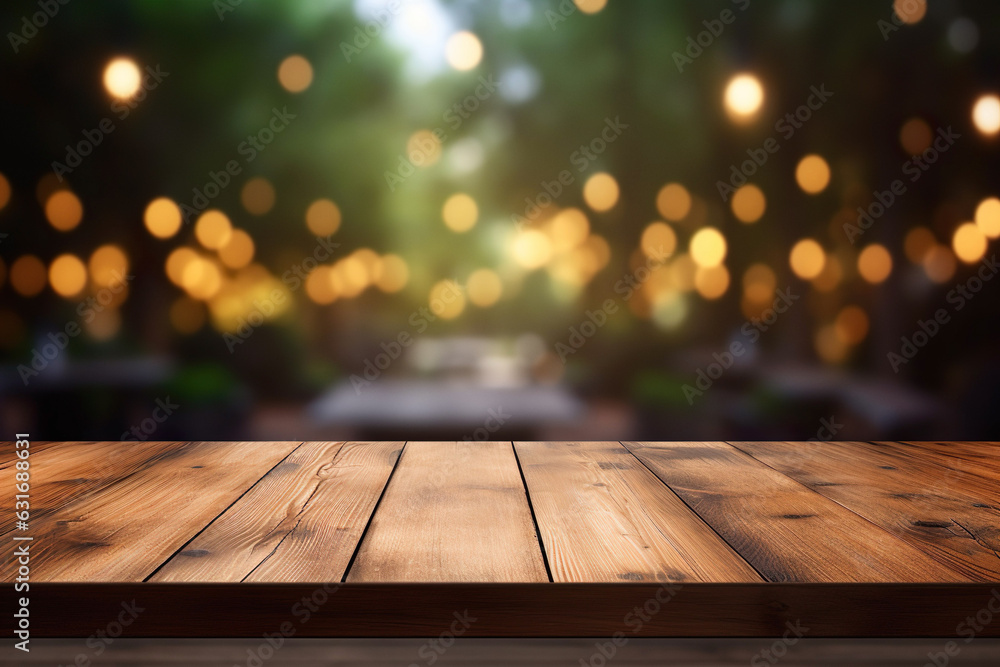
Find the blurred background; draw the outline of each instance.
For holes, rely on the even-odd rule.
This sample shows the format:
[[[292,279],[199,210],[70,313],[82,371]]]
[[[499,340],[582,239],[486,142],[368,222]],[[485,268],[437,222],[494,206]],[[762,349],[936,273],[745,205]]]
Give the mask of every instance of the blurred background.
[[[995,239],[999,237],[1000,5],[968,0],[827,1],[455,0],[72,2],[18,0],[3,4],[3,124],[0,174],[0,432],[42,439],[719,439],[996,439],[1000,393]]]

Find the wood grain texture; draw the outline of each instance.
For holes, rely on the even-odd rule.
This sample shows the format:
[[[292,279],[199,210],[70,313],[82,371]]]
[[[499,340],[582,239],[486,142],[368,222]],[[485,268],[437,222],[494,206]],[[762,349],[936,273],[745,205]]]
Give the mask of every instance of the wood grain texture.
[[[223,511],[301,443],[295,442],[176,442],[150,466],[133,472],[117,471],[114,458],[103,461],[117,479],[86,496],[70,502],[39,521],[32,521],[32,578],[48,581],[142,581],[179,548]],[[131,443],[132,447],[157,449],[149,443]]]
[[[511,442],[408,442],[404,450],[347,577],[347,582],[545,582],[548,577]]]
[[[284,581],[293,582],[340,581],[354,552],[403,446],[401,442],[348,443],[332,442],[306,442],[272,470],[246,494],[170,560],[149,580],[153,582],[181,581],[196,582]]]
[[[943,566],[897,537],[726,443],[720,442],[672,442],[668,443],[625,443],[628,448],[666,483],[765,577],[774,582],[935,582],[966,581],[965,577]]]
[[[882,527],[943,565],[975,581],[997,581],[1000,577],[1000,514],[995,503],[996,484],[978,476],[939,466],[917,452],[866,443],[782,442],[738,442],[733,444],[755,458]]]
[[[515,442],[516,449],[554,580],[560,582],[672,581],[691,582],[749,582],[762,580],[754,569],[618,442]]]
[[[40,451],[33,442],[29,459],[31,474],[31,524],[36,525],[61,507],[82,499],[128,476],[155,466],[183,444],[175,441],[155,441],[142,443],[134,441],[101,441],[97,442],[64,442],[58,448],[46,447]],[[0,494],[0,535],[4,535],[14,529],[15,522],[14,507],[15,498],[12,494]],[[9,471],[10,479],[13,486],[13,471]]]

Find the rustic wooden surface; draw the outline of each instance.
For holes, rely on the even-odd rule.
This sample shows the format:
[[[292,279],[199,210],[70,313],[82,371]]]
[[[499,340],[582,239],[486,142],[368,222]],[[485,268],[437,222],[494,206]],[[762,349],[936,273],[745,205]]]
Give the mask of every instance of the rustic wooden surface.
[[[0,498],[0,529],[6,537],[31,536],[32,627],[38,636],[87,636],[108,623],[123,600],[140,599],[149,609],[128,636],[260,636],[291,617],[298,600],[319,590],[337,590],[297,636],[437,636],[453,614],[473,606],[480,619],[468,636],[570,637],[630,633],[636,610],[658,609],[635,630],[634,637],[780,636],[785,623],[812,623],[814,637],[953,637],[960,622],[984,609],[1000,612],[1000,446],[975,442],[657,442],[377,442],[70,442],[45,444],[31,451],[31,527],[15,531],[12,493]],[[0,477],[13,489],[13,443],[0,443]],[[986,625],[976,636],[1000,637],[1000,620]],[[7,585],[0,596],[11,610],[17,597]],[[16,568],[9,564],[1,578],[13,582]]]

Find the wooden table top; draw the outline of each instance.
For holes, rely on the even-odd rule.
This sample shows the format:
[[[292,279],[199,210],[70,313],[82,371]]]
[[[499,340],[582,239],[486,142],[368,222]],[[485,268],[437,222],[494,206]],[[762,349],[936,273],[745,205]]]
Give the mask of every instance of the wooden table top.
[[[748,636],[781,634],[782,623],[808,617],[816,636],[947,636],[964,617],[987,605],[1000,582],[1000,443],[977,442],[85,442],[31,443],[31,522],[27,531],[16,530],[13,491],[0,496],[0,532],[31,537],[31,586],[37,599],[36,630],[47,636],[87,636],[123,599],[138,597],[151,609],[140,618],[143,636],[258,636],[289,616],[295,599],[324,589],[331,597],[298,636],[415,636],[438,633],[452,613],[476,607],[475,636],[602,636],[628,627],[628,612],[656,599],[658,610],[637,632],[643,636]],[[13,488],[14,443],[1,444],[0,463]],[[190,614],[193,595],[213,620]],[[983,636],[1000,636],[1000,621],[982,630]],[[7,567],[2,579],[13,582],[16,568]]]

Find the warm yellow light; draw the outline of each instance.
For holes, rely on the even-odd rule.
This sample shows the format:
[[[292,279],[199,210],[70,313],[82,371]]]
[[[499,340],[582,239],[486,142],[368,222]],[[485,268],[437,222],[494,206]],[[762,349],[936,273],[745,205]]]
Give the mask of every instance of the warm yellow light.
[[[654,221],[647,226],[641,235],[640,246],[642,251],[647,257],[659,259],[672,255],[677,247],[677,236],[671,227],[664,222]]]
[[[185,266],[181,278],[181,285],[192,298],[204,301],[212,298],[222,288],[222,274],[218,267],[213,261],[202,257],[196,257]]]
[[[762,217],[766,209],[766,199],[761,189],[752,183],[739,188],[733,195],[731,202],[732,212],[737,219],[744,223],[755,223]]]
[[[77,295],[86,287],[87,273],[85,265],[77,256],[70,254],[64,254],[57,257],[50,265],[48,275],[49,281],[54,291],[61,296],[69,298]]]
[[[595,234],[591,234],[587,239],[582,247],[592,254],[596,262],[596,267],[595,272],[606,266],[610,260],[611,256],[611,251],[610,244],[602,236]]]
[[[255,245],[249,234],[243,230],[238,229],[234,229],[228,241],[223,247],[219,249],[219,257],[222,263],[227,267],[231,269],[239,269],[248,265],[253,259],[255,252]]]
[[[47,277],[47,271],[43,262],[37,257],[33,255],[25,255],[20,257],[10,265],[9,278],[12,288],[21,295],[27,297],[35,296],[45,288]]]
[[[829,325],[823,327],[817,331],[814,341],[815,348],[817,353],[824,362],[836,364],[844,361],[848,352],[848,347],[839,337],[834,325]]]
[[[108,244],[97,248],[91,255],[88,262],[88,267],[91,278],[95,285],[102,287],[116,286],[125,283],[129,265],[128,259],[124,251],[118,245]]]
[[[978,206],[975,213],[975,221],[980,230],[988,237],[992,239],[1000,237],[1000,199],[995,197],[991,197],[983,200]]]
[[[449,64],[455,69],[462,71],[470,70],[480,63],[483,53],[482,43],[476,35],[468,31],[462,31],[452,35],[446,42],[446,58]]]
[[[429,296],[429,305],[431,310],[435,315],[444,319],[453,319],[461,314],[464,310],[466,298],[460,287],[453,280],[441,280],[431,288]]]
[[[477,306],[485,308],[494,305],[502,295],[503,287],[502,281],[496,272],[486,268],[474,271],[467,280],[466,291],[469,301]]]
[[[976,102],[973,109],[973,121],[978,130],[985,135],[994,135],[1000,132],[1000,98],[996,95],[983,95]]]
[[[928,278],[933,282],[940,284],[948,282],[953,278],[957,268],[957,262],[954,255],[948,247],[943,245],[937,244],[928,251],[923,259],[922,264],[924,270]]]
[[[692,200],[688,190],[682,185],[678,183],[668,183],[657,193],[656,204],[657,208],[661,215],[668,220],[676,222],[684,219],[691,210]]]
[[[831,292],[839,285],[843,277],[843,271],[840,260],[832,253],[825,257],[824,265],[822,270],[818,276],[812,279],[812,284],[815,289],[821,292]]]
[[[704,227],[694,234],[690,241],[689,250],[691,257],[699,267],[710,268],[721,264],[727,254],[727,244],[725,238],[718,230],[712,227]]]
[[[249,180],[245,183],[241,191],[241,203],[248,212],[254,215],[263,215],[270,211],[274,205],[276,196],[274,187],[266,178],[258,177]]]
[[[796,180],[800,188],[808,194],[817,194],[826,189],[831,177],[831,171],[825,159],[813,153],[802,158],[796,167]]]
[[[183,287],[183,277],[186,267],[192,262],[197,260],[201,257],[191,248],[182,246],[172,251],[168,256],[165,265],[165,272],[170,281],[179,287]]]
[[[174,201],[165,197],[152,200],[145,210],[144,217],[145,225],[150,234],[157,238],[166,239],[175,235],[181,227],[182,221],[182,215],[180,209]]]
[[[325,237],[334,234],[339,228],[341,224],[341,212],[337,205],[328,199],[318,199],[311,204],[307,210],[305,216],[307,228],[316,236]]]
[[[726,87],[725,96],[725,106],[730,115],[737,119],[746,119],[754,115],[760,108],[763,102],[764,94],[762,85],[755,76],[748,74],[741,74],[732,78]]]
[[[129,98],[136,94],[141,86],[141,72],[133,60],[126,58],[116,58],[107,65],[104,72],[104,84],[107,91],[113,96],[119,98]]]
[[[813,239],[808,238],[801,240],[794,245],[791,251],[789,261],[792,271],[799,277],[806,280],[810,280],[817,277],[822,273],[826,260],[825,252],[818,242]]]
[[[228,216],[216,209],[211,209],[201,214],[195,225],[195,235],[198,241],[206,248],[216,250],[225,246],[229,241],[232,235],[232,226]]]
[[[557,252],[565,252],[577,247],[587,239],[590,231],[589,221],[584,213],[579,208],[568,208],[559,212],[552,220],[550,224],[550,232],[553,249]]]
[[[375,281],[376,287],[382,291],[388,293],[392,293],[397,292],[405,286],[409,278],[409,272],[408,265],[402,257],[394,254],[387,254],[382,257],[382,269],[381,274]]]
[[[859,254],[857,265],[859,273],[864,280],[872,284],[879,284],[888,278],[892,269],[892,259],[890,254],[884,246],[876,243],[868,246]]]
[[[305,282],[306,293],[310,300],[319,305],[326,305],[335,301],[338,297],[338,293],[335,288],[334,281],[332,277],[333,269],[329,266],[325,265],[321,265],[312,270],[308,275]]]
[[[869,318],[863,309],[855,305],[850,305],[843,308],[839,313],[834,323],[834,329],[840,341],[848,345],[855,345],[861,342],[867,335],[869,328]]]
[[[952,241],[952,246],[956,256],[962,261],[969,264],[975,263],[981,260],[985,254],[988,246],[988,239],[976,223],[967,222],[961,225],[955,230]]]
[[[761,304],[772,301],[777,284],[777,279],[773,270],[765,264],[758,263],[749,267],[744,274],[743,279],[744,296],[752,303]]]
[[[908,231],[904,239],[904,252],[909,261],[918,265],[922,263],[927,254],[937,243],[936,239],[932,231],[925,227],[916,227]]]
[[[311,65],[307,59],[300,55],[291,55],[282,61],[278,69],[278,79],[280,84],[288,91],[294,93],[298,93],[307,89],[311,84],[313,77],[313,70]]]
[[[926,0],[894,0],[893,5],[893,10],[903,23],[914,24],[918,22],[925,16],[927,9]]]
[[[694,278],[698,266],[688,253],[683,253],[675,258],[668,266],[669,277],[676,289],[682,292],[688,292],[694,289]]]
[[[83,218],[83,207],[78,197],[69,190],[57,190],[46,201],[45,210],[46,216],[50,224],[56,229],[64,232],[69,231],[77,227]]]
[[[169,318],[174,329],[183,334],[191,334],[202,328],[206,321],[206,310],[204,304],[187,296],[181,296],[176,299],[171,306],[169,313]]]
[[[407,140],[406,153],[412,165],[421,168],[425,168],[437,163],[441,155],[442,139],[431,130],[421,129],[412,134]]]
[[[900,131],[900,142],[905,151],[911,155],[917,155],[922,153],[931,146],[933,135],[931,128],[923,119],[916,117],[908,120],[902,127]]]
[[[520,265],[527,269],[537,269],[549,261],[552,251],[551,244],[547,236],[538,230],[530,229],[521,232],[515,237],[513,247],[513,257]]]
[[[730,281],[729,273],[725,266],[721,265],[709,267],[699,267],[695,273],[694,280],[695,288],[704,299],[712,300],[719,298],[727,291]]]
[[[468,231],[475,225],[478,219],[478,207],[474,199],[465,193],[456,193],[446,200],[442,208],[442,217],[446,226],[453,231],[460,233]]]
[[[0,211],[7,206],[11,196],[11,189],[8,179],[0,172]]]
[[[601,11],[606,5],[608,0],[573,0],[578,9],[584,13],[591,14]]]
[[[84,326],[88,335],[95,340],[100,341],[106,341],[111,339],[118,334],[121,328],[121,315],[119,309],[114,307],[109,307],[96,313],[95,317],[89,321],[84,320]]]
[[[599,172],[588,178],[584,185],[583,196],[585,201],[594,211],[601,212],[609,210],[617,203],[620,191],[619,186],[615,178],[606,172]]]

